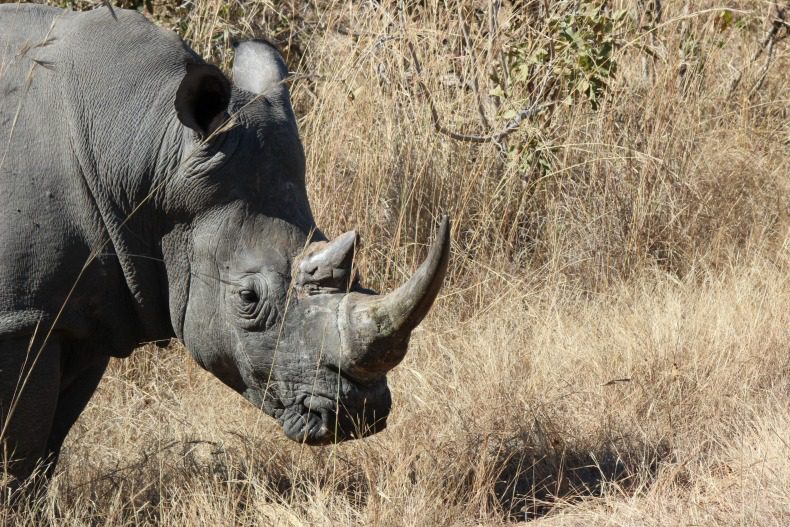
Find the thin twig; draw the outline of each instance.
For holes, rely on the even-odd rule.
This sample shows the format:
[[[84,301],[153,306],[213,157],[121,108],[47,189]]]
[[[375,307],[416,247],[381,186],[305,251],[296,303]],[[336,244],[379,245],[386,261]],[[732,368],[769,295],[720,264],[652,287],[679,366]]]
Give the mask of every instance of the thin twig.
[[[748,97],[751,98],[762,86],[766,77],[772,60],[775,55],[775,45],[776,39],[771,39],[768,45],[766,59],[761,69],[757,80],[749,92]]]
[[[760,57],[767,48],[767,56],[766,61],[761,69],[761,74],[750,91],[749,96],[753,95],[762,86],[775,51],[774,47],[776,42],[780,40],[779,33],[781,29],[786,29],[786,36],[790,31],[790,25],[786,21],[787,8],[790,8],[790,0],[786,5],[780,8],[778,2],[773,3],[777,13],[768,31],[750,60],[750,66],[754,64]],[[739,85],[742,79],[743,72],[739,71],[731,84],[727,97],[728,101],[733,96]]]
[[[488,12],[488,30],[487,57],[489,72],[492,78],[500,78],[503,85],[507,85],[508,69],[504,54],[500,47],[498,56],[498,61],[502,70],[500,76],[495,66],[495,61],[493,60],[494,52],[494,44],[498,31],[498,15],[501,4],[501,0],[491,0]],[[498,109],[501,103],[500,98],[494,95],[490,95],[490,99],[495,109]]]
[[[102,3],[108,8],[113,19],[116,21],[118,20],[116,14],[112,5],[109,1],[110,0],[102,0]]]
[[[478,113],[480,117],[481,123],[484,127],[490,129],[491,126],[487,117],[480,92],[477,77],[474,71],[475,67],[472,67],[470,74],[472,88],[475,94]],[[459,6],[459,25],[460,23],[463,38],[463,42],[466,54],[470,59],[471,64],[474,66],[474,59],[472,52],[471,40],[466,22],[462,16],[460,5]]]
[[[778,3],[774,4],[776,9],[777,15],[772,24],[770,40],[767,47],[767,54],[766,59],[759,76],[749,93],[749,97],[752,97],[756,92],[760,90],[766,78],[771,62],[775,55],[776,51],[775,44],[790,34],[790,27],[785,20],[787,9],[790,8],[790,0],[785,7],[780,8]],[[785,29],[784,36],[779,37],[781,28]]]
[[[416,78],[425,96],[430,108],[432,123],[436,131],[453,139],[460,141],[476,143],[499,143],[509,135],[519,128],[523,121],[529,117],[535,115],[547,107],[554,105],[554,101],[525,107],[498,132],[490,132],[484,135],[468,134],[464,134],[450,130],[442,125],[430,92],[421,77],[422,69],[412,44],[409,40],[407,43],[413,60],[416,73]]]

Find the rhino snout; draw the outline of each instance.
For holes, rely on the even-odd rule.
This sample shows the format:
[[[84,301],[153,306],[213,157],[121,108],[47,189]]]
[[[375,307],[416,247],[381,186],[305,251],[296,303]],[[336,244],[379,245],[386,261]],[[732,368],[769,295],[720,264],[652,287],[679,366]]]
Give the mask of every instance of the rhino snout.
[[[370,436],[385,429],[391,406],[391,396],[385,380],[363,389],[355,388],[360,393],[351,398],[336,399],[319,395],[307,395],[301,398],[294,404],[285,409],[280,418],[284,433],[291,440],[310,445],[323,445]]]

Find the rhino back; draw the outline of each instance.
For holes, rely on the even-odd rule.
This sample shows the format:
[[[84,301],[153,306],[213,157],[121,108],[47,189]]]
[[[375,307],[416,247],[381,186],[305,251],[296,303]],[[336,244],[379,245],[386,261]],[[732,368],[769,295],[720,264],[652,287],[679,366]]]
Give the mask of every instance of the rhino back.
[[[159,307],[160,272],[155,262],[132,262],[132,254],[156,253],[156,240],[152,233],[157,220],[149,210],[128,221],[129,211],[153,189],[161,157],[172,157],[175,145],[164,145],[173,120],[172,99],[187,60],[197,60],[175,35],[155,27],[138,14],[116,9],[117,21],[104,9],[77,14],[44,6],[0,5],[0,216],[0,335],[29,331],[36,322],[52,320],[68,298],[67,308],[59,318],[58,329],[79,338],[91,335],[98,339],[111,334],[117,348],[128,348],[138,341],[171,333],[166,306]],[[96,259],[83,269],[93,252]],[[70,290],[80,276],[77,289]],[[130,352],[116,348],[115,354]],[[148,321],[139,321],[142,312]]]

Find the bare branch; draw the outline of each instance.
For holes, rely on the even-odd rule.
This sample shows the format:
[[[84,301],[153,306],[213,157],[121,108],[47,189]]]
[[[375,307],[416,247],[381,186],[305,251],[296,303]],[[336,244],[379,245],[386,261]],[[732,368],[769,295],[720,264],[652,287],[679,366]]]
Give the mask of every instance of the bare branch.
[[[118,20],[116,14],[110,1],[108,0],[102,0],[102,2],[109,10],[111,15],[116,22]]]
[[[787,36],[790,31],[790,25],[786,20],[787,12],[790,7],[790,0],[782,8],[777,1],[774,4],[776,11],[776,16],[773,20],[770,28],[750,60],[750,67],[759,59],[763,52],[767,50],[767,58],[761,70],[760,76],[753,86],[749,93],[750,97],[761,88],[767,74],[772,59],[775,53],[774,47],[776,42]],[[738,87],[742,79],[743,72],[739,71],[731,84],[728,92],[727,99],[731,98]],[[786,29],[784,36],[780,38],[780,30]]]
[[[476,143],[499,143],[508,136],[518,129],[525,119],[537,114],[544,109],[555,104],[554,102],[533,105],[522,109],[514,118],[509,121],[503,129],[497,132],[489,132],[483,135],[469,134],[463,134],[448,129],[442,125],[436,108],[429,90],[422,79],[422,69],[411,41],[407,41],[414,65],[416,73],[416,79],[425,96],[428,103],[431,114],[432,123],[436,131],[453,139],[460,141]]]
[[[476,96],[477,108],[481,123],[486,128],[490,128],[491,126],[486,115],[482,97],[480,93],[477,76],[473,70],[470,75],[472,88]],[[466,53],[470,58],[470,62],[474,67],[474,60],[472,54],[472,48],[471,39],[466,22],[461,15],[461,9],[459,3],[459,24],[460,24],[463,37],[464,46]]]

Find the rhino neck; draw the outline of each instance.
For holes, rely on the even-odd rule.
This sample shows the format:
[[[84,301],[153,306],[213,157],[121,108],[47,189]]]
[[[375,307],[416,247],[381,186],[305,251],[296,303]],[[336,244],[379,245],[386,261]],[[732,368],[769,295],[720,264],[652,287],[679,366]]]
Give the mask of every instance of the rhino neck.
[[[112,185],[118,181],[108,176],[109,172],[96,168],[84,159],[80,159],[80,173],[97,213],[98,224],[86,228],[88,238],[93,240],[94,253],[101,254],[105,265],[112,265],[116,262],[123,277],[125,288],[129,296],[127,305],[131,306],[133,317],[127,321],[136,344],[149,341],[157,341],[171,338],[174,334],[168,313],[168,304],[166,280],[161,244],[161,231],[163,224],[152,200],[144,196],[137,204],[128,199],[126,191]],[[74,148],[76,157],[80,158],[87,148]],[[130,351],[118,350],[121,355]]]
[[[95,223],[83,226],[86,237],[107,266],[117,262],[129,296],[127,303],[132,311],[128,324],[136,344],[167,339],[175,335],[169,316],[166,276],[161,247],[161,238],[167,227],[157,205],[158,182],[168,174],[158,174],[162,149],[170,127],[161,125],[161,117],[174,112],[164,97],[149,97],[150,105],[143,110],[120,100],[112,101],[103,110],[90,107],[95,101],[84,99],[78,94],[64,98],[64,108],[70,130],[69,137],[71,149],[82,180],[81,191],[89,193],[89,201],[95,208]],[[144,100],[143,96],[131,95],[130,99]],[[118,355],[132,350],[117,350]]]

